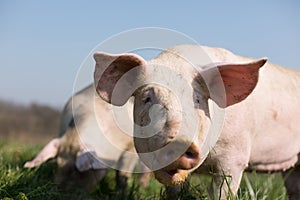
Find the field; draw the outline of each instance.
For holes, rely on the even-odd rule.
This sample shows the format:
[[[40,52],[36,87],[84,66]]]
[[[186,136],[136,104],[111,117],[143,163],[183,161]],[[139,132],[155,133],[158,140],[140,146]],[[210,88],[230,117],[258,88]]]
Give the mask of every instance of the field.
[[[91,193],[87,193],[76,188],[63,189],[53,182],[55,170],[55,160],[51,160],[45,164],[35,169],[25,169],[22,167],[25,161],[32,159],[41,148],[41,145],[34,145],[22,144],[14,142],[0,142],[0,199],[16,199],[20,200],[31,199],[133,199],[166,199],[164,187],[153,179],[150,182],[150,186],[146,188],[142,188],[137,185],[137,174],[130,178],[126,195],[115,192],[115,182],[114,180],[115,174],[112,169]],[[254,172],[250,173],[245,173],[236,199],[251,200],[255,199],[262,200],[283,200],[287,198],[281,175],[276,173],[272,174],[258,174]],[[207,191],[210,184],[210,177],[206,176],[193,175],[190,179],[187,185],[180,194],[181,199],[209,199],[207,195]]]

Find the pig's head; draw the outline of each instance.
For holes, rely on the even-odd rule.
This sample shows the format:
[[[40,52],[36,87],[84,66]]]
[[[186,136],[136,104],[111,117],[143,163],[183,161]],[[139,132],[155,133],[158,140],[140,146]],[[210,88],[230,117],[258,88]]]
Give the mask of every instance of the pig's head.
[[[120,54],[116,55],[101,53],[95,53],[96,67],[94,74],[96,91],[102,99],[114,105],[121,106],[132,96],[134,96],[134,144],[141,159],[155,173],[155,177],[162,183],[166,185],[173,185],[183,183],[190,172],[199,167],[204,158],[200,150],[210,128],[211,120],[209,110],[209,99],[215,102],[219,107],[224,108],[243,101],[253,90],[257,84],[259,68],[265,64],[266,59],[241,64],[231,63],[216,64],[205,70],[198,70],[178,55],[164,54],[151,61],[147,62],[139,56],[134,54]],[[164,81],[165,84],[159,84],[159,80]],[[172,91],[175,86],[177,92]]]

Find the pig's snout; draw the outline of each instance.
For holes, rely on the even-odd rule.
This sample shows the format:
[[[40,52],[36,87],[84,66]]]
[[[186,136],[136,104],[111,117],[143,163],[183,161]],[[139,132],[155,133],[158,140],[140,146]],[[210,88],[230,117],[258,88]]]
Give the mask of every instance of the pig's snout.
[[[193,168],[198,165],[198,164],[200,161],[200,155],[199,148],[193,143],[191,143],[191,144],[181,156],[166,168],[175,169],[183,169],[188,170]]]
[[[195,167],[199,164],[200,160],[200,151],[197,145],[193,142],[189,142],[182,140],[176,140],[171,142],[163,149],[156,156],[158,163],[162,164],[162,165],[163,169],[167,170],[167,171],[180,169],[187,170],[191,169]],[[164,164],[165,167],[163,167]]]

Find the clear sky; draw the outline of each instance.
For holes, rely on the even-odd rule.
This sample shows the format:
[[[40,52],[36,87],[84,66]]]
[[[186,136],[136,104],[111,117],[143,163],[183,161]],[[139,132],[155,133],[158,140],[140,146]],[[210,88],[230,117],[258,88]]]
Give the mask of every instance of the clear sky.
[[[268,57],[271,62],[281,65],[300,69],[300,0],[289,0],[281,1],[277,0],[229,1],[154,1],[102,1],[98,0],[78,1],[33,1],[1,0],[0,5],[0,99],[10,100],[16,102],[26,103],[35,102],[48,104],[61,107],[72,93],[72,86],[78,69],[85,58],[95,46],[110,36],[129,29],[144,27],[162,27],[176,30],[188,35],[201,44],[226,48],[238,54],[251,57]]]

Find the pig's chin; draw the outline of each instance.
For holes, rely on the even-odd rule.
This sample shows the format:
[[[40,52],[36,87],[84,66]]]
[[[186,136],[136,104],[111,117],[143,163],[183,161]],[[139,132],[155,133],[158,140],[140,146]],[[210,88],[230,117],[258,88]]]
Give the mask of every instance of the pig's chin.
[[[189,174],[189,170],[178,169],[174,170],[163,170],[163,169],[154,172],[155,178],[161,183],[167,186],[169,186],[181,184],[186,180]]]

